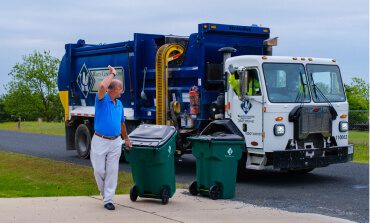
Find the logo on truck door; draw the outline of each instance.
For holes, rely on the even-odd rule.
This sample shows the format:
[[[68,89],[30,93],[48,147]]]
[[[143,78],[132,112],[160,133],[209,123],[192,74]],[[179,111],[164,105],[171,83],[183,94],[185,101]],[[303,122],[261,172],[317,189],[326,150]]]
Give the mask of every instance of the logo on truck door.
[[[81,91],[85,98],[87,98],[88,94],[94,85],[95,83],[95,79],[91,76],[90,72],[87,68],[85,64],[84,64],[81,69],[77,77],[77,83]]]
[[[243,113],[248,114],[249,110],[252,108],[252,104],[248,101],[250,100],[246,100],[242,102],[240,106],[241,106],[241,109],[245,112]]]

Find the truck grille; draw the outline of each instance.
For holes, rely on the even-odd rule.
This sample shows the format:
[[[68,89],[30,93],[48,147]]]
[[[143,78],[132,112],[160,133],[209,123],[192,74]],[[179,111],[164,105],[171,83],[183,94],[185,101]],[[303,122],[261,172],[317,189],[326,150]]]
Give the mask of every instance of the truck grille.
[[[302,107],[297,121],[295,124],[295,128],[298,127],[298,139],[305,139],[311,134],[315,134],[319,133],[326,137],[330,137],[332,128],[332,116],[330,112],[329,107],[322,107],[309,106],[305,107]]]

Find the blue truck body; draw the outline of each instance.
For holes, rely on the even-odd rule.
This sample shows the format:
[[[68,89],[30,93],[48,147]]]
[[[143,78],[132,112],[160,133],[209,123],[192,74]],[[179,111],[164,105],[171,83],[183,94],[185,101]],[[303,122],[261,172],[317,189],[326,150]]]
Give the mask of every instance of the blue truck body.
[[[224,93],[223,64],[223,54],[217,51],[223,47],[234,47],[237,51],[232,55],[266,55],[266,47],[263,42],[271,36],[269,28],[254,25],[250,26],[244,26],[203,23],[198,25],[198,32],[186,37],[180,36],[134,33],[134,40],[110,44],[102,44],[92,45],[80,40],[75,44],[65,44],[66,52],[62,59],[59,70],[58,81],[59,91],[68,91],[68,105],[72,107],[77,106],[94,106],[95,94],[91,89],[90,82],[83,93],[78,80],[84,67],[88,70],[99,68],[105,68],[109,65],[123,68],[124,91],[120,99],[125,108],[132,108],[134,116],[127,118],[127,121],[138,121],[154,122],[156,115],[155,99],[156,95],[156,84],[155,71],[157,50],[166,43],[176,43],[184,46],[185,50],[182,56],[177,60],[169,64],[168,89],[168,96],[177,100],[181,105],[181,112],[189,111],[189,101],[183,97],[189,93],[189,89],[194,86],[198,87],[200,98],[199,113],[195,120],[195,129],[201,130],[202,126],[210,122],[210,105],[219,95]],[[69,137],[67,132],[67,144],[71,145],[72,150],[76,125],[89,121],[91,127],[94,118],[72,117],[66,121],[67,131],[71,132]],[[145,67],[147,71],[145,85],[145,92],[148,100],[143,100],[140,96],[142,88]],[[93,127],[88,128],[93,132]]]

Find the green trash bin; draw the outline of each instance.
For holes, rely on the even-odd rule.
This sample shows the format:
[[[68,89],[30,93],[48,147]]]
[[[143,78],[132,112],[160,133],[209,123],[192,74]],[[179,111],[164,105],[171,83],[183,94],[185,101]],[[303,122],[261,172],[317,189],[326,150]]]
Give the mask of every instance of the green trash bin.
[[[174,157],[174,153],[176,149],[176,138],[177,132],[175,128],[171,126],[159,125],[152,125],[144,124],[135,129],[129,136],[133,145],[131,150],[124,149],[124,154],[126,159],[130,164],[134,182],[134,186],[130,189],[130,198],[132,201],[136,201],[138,197],[161,199],[163,204],[167,204],[169,200],[174,194],[176,189],[175,178]]]
[[[196,180],[190,185],[189,190],[192,195],[196,195],[200,193],[202,195],[208,196],[212,199],[230,199],[234,197],[235,193],[237,168],[238,162],[242,155],[242,152],[245,141],[239,135],[218,133],[220,134],[208,135],[203,135],[196,137],[189,137],[189,139],[192,143],[192,152],[196,159]]]

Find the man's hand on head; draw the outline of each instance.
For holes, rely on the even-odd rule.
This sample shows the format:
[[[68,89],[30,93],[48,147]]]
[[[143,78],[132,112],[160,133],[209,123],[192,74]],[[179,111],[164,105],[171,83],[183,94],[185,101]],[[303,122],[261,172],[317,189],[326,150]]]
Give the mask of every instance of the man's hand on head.
[[[106,76],[100,84],[99,86],[98,95],[98,99],[101,100],[104,96],[105,95],[112,80],[117,74],[117,72],[114,68],[109,65],[108,64],[109,74],[109,75]],[[111,74],[113,74],[113,78]]]

